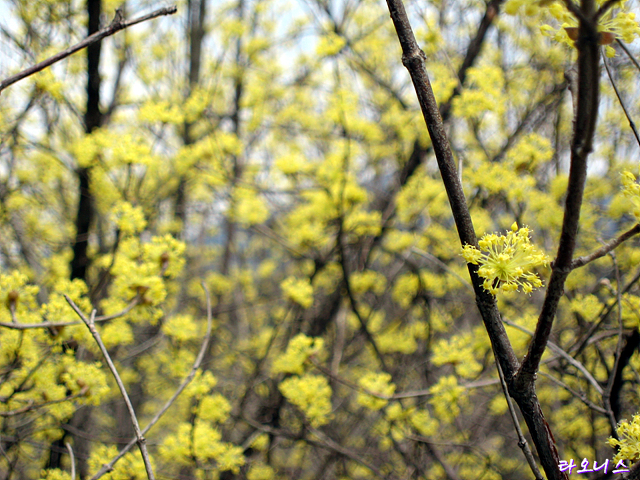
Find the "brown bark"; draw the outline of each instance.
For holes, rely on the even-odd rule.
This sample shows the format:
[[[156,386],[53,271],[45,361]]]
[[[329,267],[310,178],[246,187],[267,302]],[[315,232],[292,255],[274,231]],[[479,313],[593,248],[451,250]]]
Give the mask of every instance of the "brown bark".
[[[550,428],[542,412],[535,390],[535,374],[549,337],[559,299],[562,294],[564,283],[571,269],[571,262],[575,246],[586,173],[586,159],[591,150],[598,104],[599,57],[594,5],[592,0],[584,0],[580,10],[579,69],[579,99],[572,150],[571,168],[565,215],[559,248],[547,294],[537,329],[522,367],[518,363],[501,321],[495,299],[483,289],[481,280],[477,274],[477,266],[469,264],[469,271],[476,294],[476,301],[494,349],[495,354],[507,380],[510,394],[515,399],[528,426],[543,467],[549,479],[565,480],[568,476],[558,468],[559,457]],[[418,46],[401,0],[388,0],[387,4],[403,51],[402,61],[410,73],[429,132],[460,239],[462,244],[477,245],[476,236],[451,149],[425,68],[425,56]]]

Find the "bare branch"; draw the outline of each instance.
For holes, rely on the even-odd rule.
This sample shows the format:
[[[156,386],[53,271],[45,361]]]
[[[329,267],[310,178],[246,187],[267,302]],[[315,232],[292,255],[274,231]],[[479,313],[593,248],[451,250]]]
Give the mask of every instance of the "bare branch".
[[[576,391],[565,383],[551,375],[547,373],[543,372],[538,373],[543,376],[559,386],[563,388],[572,394],[576,398],[582,402],[587,406],[593,410],[606,416],[607,411],[603,408],[596,405],[587,398],[586,394],[582,393]]]
[[[620,39],[616,39],[616,40],[618,44],[625,52],[636,68],[636,69],[640,70],[640,65],[636,59],[631,53],[626,46]]]
[[[594,333],[605,320],[614,307],[617,305],[617,300],[609,305],[603,306],[598,314],[599,318],[597,322],[594,322],[585,335],[568,350],[573,354],[574,357],[580,354],[587,344],[594,342],[591,339]],[[640,270],[634,275],[634,276],[625,286],[622,291],[623,294],[629,291],[640,279]]]
[[[311,429],[312,438],[302,435],[292,433],[283,429],[279,429],[264,425],[245,416],[242,418],[246,423],[260,431],[276,436],[287,438],[294,440],[305,440],[308,444],[320,447],[337,453],[358,463],[371,470],[378,477],[384,479],[394,478],[383,473],[374,465],[368,462],[349,449],[336,442],[317,429]]]
[[[618,307],[618,338],[613,369],[608,380],[607,385],[602,395],[603,404],[607,411],[607,416],[609,420],[613,437],[618,439],[616,428],[617,424],[617,420],[614,415],[611,406],[611,395],[621,359],[623,335],[622,308],[622,303],[621,282],[620,273],[616,257],[614,252],[610,252],[614,267],[616,279],[616,295]]]
[[[460,239],[463,244],[477,246],[477,240],[470,214],[450,146],[425,67],[426,56],[419,47],[414,37],[402,0],[386,0],[403,52],[402,59],[403,63],[410,73],[429,132],[438,164],[449,200]],[[509,383],[509,392],[517,401],[535,444],[542,464],[549,479],[556,480],[567,480],[567,474],[559,470],[558,466],[560,459],[550,427],[545,419],[535,392],[535,376],[532,375],[518,383],[513,382],[515,373],[518,369],[519,365],[501,320],[495,298],[483,289],[477,265],[467,264],[476,296],[476,302],[493,347],[494,353]],[[589,152],[592,145],[588,142],[581,146],[579,153],[586,158],[585,152]],[[549,336],[545,335],[544,346]],[[581,188],[578,208],[581,202]],[[584,130],[582,122],[579,127]]]
[[[599,394],[602,395],[603,391],[596,379],[591,374],[587,368],[580,362],[574,358],[553,342],[549,341],[547,347],[560,356],[580,371]],[[532,336],[535,333],[507,319],[503,319],[504,323]]]
[[[0,82],[0,92],[9,86],[52,65],[57,62],[121,30],[137,24],[160,16],[173,14],[177,12],[177,7],[173,6],[158,9],[148,14],[129,21],[125,21],[119,8],[109,26],[91,35],[75,45],[68,48],[47,59],[12,76]]]
[[[449,118],[454,98],[460,94],[469,68],[474,64],[481,51],[487,31],[492,24],[494,19],[498,16],[500,7],[504,0],[491,0],[487,5],[485,13],[476,31],[476,35],[469,43],[465,57],[457,73],[458,83],[450,96],[446,101],[442,103],[439,109],[444,122]]]
[[[603,62],[609,79],[614,89],[617,98],[619,103],[623,110],[629,124],[633,132],[637,142],[640,146],[640,136],[636,128],[635,124],[631,118],[629,113],[622,99],[616,83],[613,78],[608,62],[605,55],[603,55]]]
[[[213,318],[210,292],[203,281],[202,286],[206,294],[207,306],[207,330],[202,345],[194,363],[189,373],[176,390],[172,396],[156,414],[142,431],[142,434],[146,434],[160,419],[173,404],[179,396],[193,379],[203,360],[211,338]],[[113,470],[114,465],[136,444],[137,440],[135,437],[124,447],[120,451],[116,457],[115,457],[107,464],[103,464],[101,468],[90,480],[97,480],[105,474]]]
[[[445,263],[433,255],[416,247],[411,247],[411,253],[423,257],[442,268],[447,272],[458,279],[463,285],[473,293],[473,286]]]
[[[0,322],[0,327],[16,330],[24,330],[42,328],[55,328],[78,325],[83,323],[80,321],[70,321],[66,322],[45,322],[34,324],[26,324],[16,323]],[[94,322],[105,322],[126,315],[143,300],[141,295],[137,295],[123,310],[114,314],[95,317]]]
[[[587,174],[587,159],[592,150],[599,103],[599,86],[600,74],[597,23],[583,17],[593,17],[594,1],[585,0],[582,5],[583,11],[580,17],[579,37],[576,43],[578,50],[578,77],[577,110],[574,119],[574,129],[571,147],[571,162],[563,222],[556,259],[553,263],[552,272],[534,336],[530,343],[526,357],[519,371],[515,382],[518,389],[522,389],[535,375],[549,338],[559,302],[563,294],[565,281],[572,269],[572,258],[576,246],[581,209]],[[572,5],[571,0],[564,2]]]
[[[635,226],[615,239],[607,243],[600,248],[588,255],[574,259],[571,264],[571,269],[579,268],[593,261],[606,255],[614,250],[615,248],[628,239],[640,233],[640,224],[636,224]]]
[[[75,480],[76,476],[76,465],[74,453],[70,443],[69,442],[65,442],[65,446],[69,454],[71,466],[71,480]]]
[[[529,466],[537,480],[544,480],[544,479],[537,465],[530,447],[524,436],[511,398],[508,390],[508,386],[505,380],[503,372],[497,359],[494,355],[497,370],[498,370],[500,381],[505,399],[506,400],[511,418],[518,436],[518,446],[521,448]]]
[[[339,231],[337,235],[337,244],[340,257],[340,263],[342,270],[345,289],[350,303],[351,309],[357,318],[361,326],[361,330],[373,348],[379,361],[385,371],[389,371],[383,356],[378,347],[376,342],[358,308],[357,303],[352,291],[350,281],[350,272],[348,271],[347,260],[344,250],[345,250],[342,238],[343,220],[341,217]]]
[[[449,200],[461,243],[477,246],[477,239],[449,141],[444,130],[443,121],[438,108],[425,67],[426,56],[419,47],[413,34],[402,0],[386,0],[403,50],[402,62],[410,73],[430,136],[443,181]],[[514,374],[519,365],[502,324],[494,297],[483,289],[481,280],[477,274],[478,266],[470,264],[468,266],[476,297],[476,301],[486,327],[507,379]]]
[[[78,315],[88,328],[94,339],[98,345],[105,360],[119,388],[126,405],[136,437],[136,441],[140,450],[149,480],[155,480],[155,478],[146,446],[146,440],[141,431],[138,423],[136,414],[125,387],[113,362],[104,344],[98,331],[95,326],[95,310],[92,311],[90,318],[87,318],[84,314],[68,295],[65,294],[65,299]]]
[[[31,399],[28,404],[23,407],[13,410],[4,412],[0,412],[0,417],[10,417],[25,413],[34,410],[38,409],[43,408],[50,405],[57,404],[72,400],[76,398],[82,397],[86,395],[90,387],[86,386],[76,393],[66,396],[60,399],[48,401],[40,404],[34,404]],[[5,402],[7,399],[0,397],[0,401]]]

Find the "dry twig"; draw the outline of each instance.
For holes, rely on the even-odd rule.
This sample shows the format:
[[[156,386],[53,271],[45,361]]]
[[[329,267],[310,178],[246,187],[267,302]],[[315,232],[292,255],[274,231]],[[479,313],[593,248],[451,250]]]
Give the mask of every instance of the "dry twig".
[[[137,24],[160,16],[173,14],[177,12],[177,6],[171,6],[158,9],[148,14],[129,21],[125,21],[122,12],[119,8],[109,26],[91,35],[80,42],[60,52],[45,60],[3,80],[0,84],[0,92],[9,86],[52,65],[57,62],[121,30]]]

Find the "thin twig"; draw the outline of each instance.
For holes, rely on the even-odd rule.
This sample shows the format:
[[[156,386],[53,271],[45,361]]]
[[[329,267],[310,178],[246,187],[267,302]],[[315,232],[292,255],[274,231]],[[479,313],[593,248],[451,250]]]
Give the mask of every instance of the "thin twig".
[[[590,343],[590,339],[594,333],[604,321],[612,310],[618,303],[616,299],[611,305],[603,305],[598,315],[599,318],[597,322],[593,323],[585,335],[570,348],[569,351],[574,357],[579,355],[588,343]],[[640,268],[634,276],[625,286],[622,291],[623,294],[628,292],[640,279]]]
[[[617,38],[616,41],[618,44],[625,52],[629,58],[638,70],[640,70],[640,65],[636,59],[621,40]]]
[[[623,333],[622,314],[622,302],[621,283],[620,273],[616,257],[614,252],[610,252],[614,268],[616,279],[616,295],[618,307],[618,338],[614,363],[607,385],[602,395],[603,404],[607,412],[607,416],[610,423],[612,435],[617,439],[617,422],[611,407],[611,394],[616,377],[621,356],[622,350]]]
[[[394,396],[378,394],[360,386],[335,374],[317,362],[313,358],[309,358],[308,361],[317,369],[325,375],[335,381],[341,384],[346,386],[351,389],[370,396],[380,399],[386,400],[390,400],[394,398]]]
[[[0,92],[9,86],[52,65],[53,64],[121,30],[142,22],[161,16],[174,14],[177,10],[176,6],[171,6],[158,9],[148,14],[129,21],[124,21],[122,13],[120,9],[116,10],[116,14],[109,26],[91,35],[80,42],[56,54],[49,58],[14,75],[0,82]]]
[[[18,415],[24,413],[28,411],[39,409],[51,405],[69,401],[77,398],[84,397],[87,393],[90,387],[86,386],[76,393],[66,396],[60,399],[48,401],[40,404],[34,404],[33,400],[29,400],[28,405],[15,410],[0,412],[0,417],[9,417]],[[1,401],[6,403],[6,399],[2,398]]]
[[[243,415],[242,419],[249,425],[261,431],[277,437],[282,437],[294,440],[303,440],[308,444],[320,447],[339,454],[356,462],[371,470],[378,477],[384,479],[393,478],[382,472],[374,465],[365,460],[352,451],[336,442],[317,429],[311,429],[312,437],[307,436],[302,434],[298,434],[281,429],[274,428],[260,423]]]
[[[435,449],[432,443],[425,440],[429,439],[420,439],[416,438],[416,440],[422,444],[425,448],[430,456],[432,457],[440,464],[446,475],[447,480],[459,480],[459,477],[456,472],[439,451]]]
[[[197,357],[189,373],[185,378],[169,400],[165,404],[156,414],[149,423],[142,431],[144,435],[155,425],[171,406],[187,386],[193,379],[203,360],[211,338],[213,318],[210,293],[204,282],[201,285],[205,292],[207,301],[207,330],[201,347]],[[135,437],[124,447],[120,451],[108,464],[104,464],[101,468],[90,480],[97,480],[105,474],[113,470],[114,465],[136,444],[137,440]]]
[[[504,375],[497,357],[494,354],[494,357],[502,388],[504,397],[507,403],[511,418],[518,437],[518,446],[521,448],[529,466],[533,473],[536,480],[544,480],[544,479],[536,463],[535,459],[527,441],[524,436],[511,398],[509,393],[507,384],[505,380]]]
[[[374,351],[384,370],[388,372],[388,368],[381,351],[380,351],[374,338],[369,329],[365,320],[360,313],[358,307],[355,297],[351,288],[350,279],[350,273],[347,264],[347,259],[345,255],[345,250],[342,237],[343,233],[343,226],[344,220],[341,215],[339,230],[337,234],[337,245],[340,257],[340,261],[346,293],[350,303],[351,309],[359,321],[362,331],[374,350]]]
[[[76,476],[76,464],[74,455],[73,450],[70,443],[65,441],[65,445],[68,452],[70,458],[71,468],[71,480],[75,480]]]
[[[579,370],[600,395],[602,395],[603,391],[601,387],[597,381],[583,364],[574,358],[553,342],[549,341],[547,344],[550,349],[563,358],[569,363]],[[531,336],[535,333],[507,319],[503,319],[504,323],[517,329]]]
[[[297,249],[267,226],[261,225],[255,225],[251,227],[251,228],[262,235],[269,238],[273,240],[289,251],[295,255],[300,258],[309,258],[309,255],[306,254]]]
[[[476,31],[475,36],[468,45],[465,57],[458,71],[456,76],[458,83],[447,100],[440,105],[439,110],[444,121],[447,121],[452,111],[453,99],[460,95],[468,72],[469,68],[473,66],[481,51],[487,33],[495,18],[498,16],[500,8],[504,0],[491,0],[486,7],[485,13]]]
[[[142,456],[146,471],[149,480],[155,480],[155,478],[146,446],[146,440],[141,432],[133,406],[131,402],[125,386],[121,379],[117,370],[104,344],[98,331],[95,326],[95,310],[92,311],[90,318],[87,318],[84,314],[68,295],[64,294],[65,299],[78,315],[88,328],[94,339],[99,347],[104,358],[118,386],[127,408],[139,448]]]
[[[615,248],[628,239],[640,233],[640,224],[636,224],[636,225],[626,232],[625,232],[615,239],[605,244],[595,251],[588,255],[576,258],[571,263],[571,269],[579,268],[587,264],[612,252]]]
[[[45,322],[34,324],[26,324],[16,323],[0,322],[0,327],[4,327],[9,329],[20,330],[55,327],[55,328],[80,325],[84,322],[80,321],[69,321],[67,322]],[[142,295],[138,295],[121,311],[110,315],[96,316],[94,322],[98,323],[107,321],[118,318],[127,314],[142,301]]]
[[[640,146],[640,137],[637,130],[634,122],[631,118],[614,80],[607,60],[606,59],[606,55],[602,54],[603,61],[608,77],[614,89],[617,98],[619,103],[622,108],[632,130],[637,142]]]
[[[411,253],[423,257],[442,268],[448,273],[452,275],[458,279],[465,287],[473,293],[473,286],[466,280],[451,268],[447,264],[443,262],[434,255],[431,254],[416,247],[411,247]]]
[[[578,392],[562,381],[552,375],[545,372],[540,371],[539,374],[544,377],[566,390],[583,403],[588,407],[604,415],[607,413],[605,409],[595,404],[588,399],[585,393]]]

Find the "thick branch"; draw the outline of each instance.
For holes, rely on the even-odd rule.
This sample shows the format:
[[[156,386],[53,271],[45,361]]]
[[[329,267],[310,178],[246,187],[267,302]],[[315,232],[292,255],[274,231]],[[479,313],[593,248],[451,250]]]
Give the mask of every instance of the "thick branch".
[[[401,0],[388,0],[387,4],[403,50],[402,61],[410,73],[430,136],[438,164],[449,200],[460,239],[462,244],[477,245],[477,239],[453,155],[435,99],[425,67],[425,54],[419,48],[414,36],[405,10]],[[469,270],[476,296],[477,304],[506,378],[510,379],[518,367],[518,363],[501,321],[494,297],[483,289],[481,280],[477,274],[477,266],[469,264]]]
[[[452,209],[459,236],[463,244],[477,245],[477,240],[466,201],[448,140],[445,134],[441,116],[436,103],[425,68],[426,55],[418,47],[401,0],[386,0],[403,52],[402,60],[410,73],[430,135],[438,164]],[[545,419],[535,392],[535,385],[533,375],[516,392],[512,381],[518,363],[501,321],[495,298],[484,290],[477,272],[478,267],[469,263],[468,267],[476,295],[476,301],[491,341],[495,354],[508,382],[510,394],[515,398],[527,423],[541,461],[548,478],[554,480],[567,480],[567,475],[558,469],[559,457],[552,433]],[[590,143],[579,145],[578,152],[586,157],[584,153],[590,150]],[[569,265],[572,258],[569,254]]]
[[[577,111],[574,121],[574,133],[571,148],[571,163],[563,223],[557,256],[553,264],[552,272],[543,306],[538,321],[537,327],[516,382],[518,389],[526,390],[525,384],[530,383],[537,370],[548,341],[559,301],[563,294],[565,281],[573,266],[572,259],[576,244],[582,202],[587,173],[587,158],[592,149],[599,102],[599,55],[597,26],[595,22],[580,20],[578,45],[579,52],[578,61],[578,88]],[[584,0],[582,9],[585,16],[592,18],[594,6],[592,0]]]

